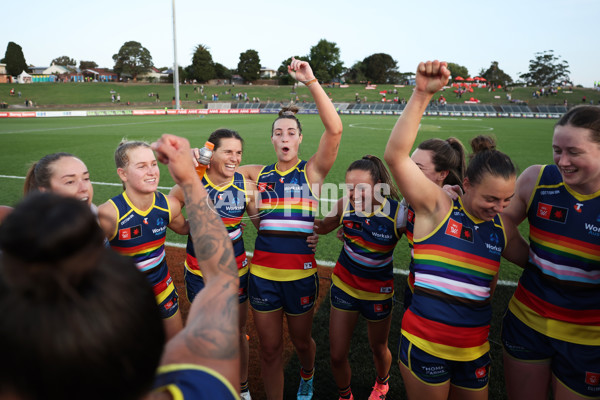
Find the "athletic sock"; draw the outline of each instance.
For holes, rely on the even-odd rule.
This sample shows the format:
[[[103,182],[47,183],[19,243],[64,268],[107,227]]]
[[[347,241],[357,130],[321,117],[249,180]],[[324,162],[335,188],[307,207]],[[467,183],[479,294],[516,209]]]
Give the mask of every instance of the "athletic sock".
[[[308,381],[314,376],[314,368],[308,371],[306,371],[301,367],[300,371],[300,375],[303,380]]]
[[[340,389],[338,387],[339,394],[341,399],[350,399],[352,395],[352,392],[351,387],[349,384],[346,388]]]

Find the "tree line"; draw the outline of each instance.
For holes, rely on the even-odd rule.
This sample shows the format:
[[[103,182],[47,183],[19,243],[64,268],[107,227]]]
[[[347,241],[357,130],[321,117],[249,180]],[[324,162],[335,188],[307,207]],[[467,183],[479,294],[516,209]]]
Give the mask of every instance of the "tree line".
[[[387,84],[408,83],[414,72],[399,72],[398,62],[390,55],[385,53],[375,53],[347,68],[340,59],[340,50],[336,43],[321,39],[317,44],[311,47],[309,54],[295,57],[309,62],[318,79],[323,82],[368,83]],[[257,50],[249,49],[240,54],[237,68],[231,69],[213,60],[209,47],[198,43],[193,53],[190,66],[179,67],[179,81],[188,81],[207,82],[212,79],[231,80],[234,75],[239,75],[246,83],[260,79],[261,63]],[[528,72],[518,74],[521,81],[517,82],[500,68],[498,61],[492,61],[488,69],[482,68],[476,76],[485,78],[490,84],[507,86],[515,83],[536,86],[549,86],[570,82],[569,62],[554,54],[553,49],[534,53],[534,58],[530,60]],[[112,56],[114,62],[113,71],[121,76],[129,76],[134,79],[154,66],[150,51],[137,41],[128,41],[123,44],[117,53]],[[6,64],[7,74],[15,76],[28,69],[21,46],[13,42],[9,42],[4,57],[0,62]],[[286,85],[295,83],[286,72],[292,57],[282,61],[277,71],[278,84]],[[460,76],[465,79],[471,76],[467,68],[457,63],[449,62],[449,68],[454,77]],[[51,60],[52,64],[75,68],[76,60],[67,56],[62,56]],[[79,67],[81,70],[99,67],[94,61],[80,61]],[[165,67],[161,71],[169,69]]]

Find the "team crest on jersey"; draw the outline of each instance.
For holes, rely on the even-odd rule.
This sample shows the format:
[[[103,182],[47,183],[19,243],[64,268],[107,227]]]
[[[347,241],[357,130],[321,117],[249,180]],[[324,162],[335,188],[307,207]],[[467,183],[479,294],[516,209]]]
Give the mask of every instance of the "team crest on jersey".
[[[463,224],[456,221],[451,218],[450,217],[445,233],[448,235],[473,243],[473,233],[471,228],[463,226]]]
[[[565,223],[567,218],[568,209],[566,208],[555,206],[540,202],[538,205],[536,216],[540,218],[552,221],[561,223]]]
[[[600,373],[588,372],[587,370],[586,373],[585,383],[589,385],[596,386],[600,385]]]
[[[409,223],[414,224],[415,219],[415,215],[414,211],[409,209],[407,215],[407,219]]]
[[[344,221],[344,226],[349,229],[357,230],[358,231],[362,231],[362,223],[354,221]]]
[[[259,182],[258,184],[258,188],[259,192],[272,191],[276,190],[275,189],[275,182]]]
[[[118,234],[119,241],[120,240],[129,240],[134,239],[141,236],[142,234],[142,230],[141,225],[142,224],[131,227],[122,229],[119,229]]]

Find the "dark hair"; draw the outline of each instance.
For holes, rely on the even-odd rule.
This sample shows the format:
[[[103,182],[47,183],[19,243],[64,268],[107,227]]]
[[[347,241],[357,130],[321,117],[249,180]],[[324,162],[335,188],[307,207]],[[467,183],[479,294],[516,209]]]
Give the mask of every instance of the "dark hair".
[[[77,158],[72,154],[64,152],[59,152],[46,155],[36,162],[32,163],[27,172],[23,191],[25,196],[31,192],[38,191],[42,188],[50,189],[50,181],[54,172],[52,167],[56,162],[65,157],[70,157]]]
[[[0,392],[6,391],[27,399],[139,399],[151,389],[164,344],[164,331],[154,296],[147,280],[130,259],[117,254],[103,245],[104,235],[88,205],[77,200],[50,193],[35,193],[25,198],[4,221],[0,228],[0,311],[3,317],[0,321]]]
[[[495,140],[490,136],[484,135],[480,135],[473,138],[470,143],[473,153],[469,156],[470,161],[466,170],[466,176],[471,184],[476,184],[480,183],[485,175],[488,174],[508,179],[516,175],[517,171],[515,166],[509,156],[497,150]]]
[[[423,150],[428,150],[432,152],[432,161],[435,167],[436,172],[448,171],[448,174],[441,185],[458,185],[462,187],[466,166],[465,155],[465,150],[461,141],[454,137],[451,137],[445,140],[434,138],[426,140],[420,143],[417,148]]]
[[[243,148],[244,141],[237,131],[222,128],[216,130],[209,135],[208,141],[214,144],[214,150],[216,150],[220,147],[221,139],[229,138],[233,138],[238,139],[241,143]]]
[[[400,200],[401,197],[399,191],[396,186],[383,162],[378,157],[371,155],[365,155],[360,159],[352,162],[345,173],[347,173],[353,170],[361,170],[369,172],[372,179],[375,184],[379,182],[385,184],[390,188],[390,192],[387,196],[396,200]]]
[[[280,111],[277,118],[274,121],[272,125],[271,136],[273,133],[275,122],[281,119],[291,119],[296,121],[298,129],[300,134],[302,134],[302,129],[300,121],[296,118],[295,114],[299,111],[299,108],[295,106],[289,106],[287,107],[283,107]]]
[[[596,106],[578,106],[572,108],[559,119],[555,126],[561,126],[570,125],[574,127],[588,129],[591,131],[590,140],[596,143],[600,143],[600,107]]]

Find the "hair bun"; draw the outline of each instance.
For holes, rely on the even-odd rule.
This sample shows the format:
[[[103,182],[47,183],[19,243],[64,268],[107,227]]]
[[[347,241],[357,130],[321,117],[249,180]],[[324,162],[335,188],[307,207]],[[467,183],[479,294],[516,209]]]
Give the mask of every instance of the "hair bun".
[[[298,113],[299,109],[298,107],[294,106],[286,106],[288,107],[284,107],[280,110],[279,115],[280,117],[285,116],[293,116]]]
[[[485,151],[496,150],[496,143],[494,138],[488,135],[479,135],[471,139],[470,143],[472,150],[474,154]]]

